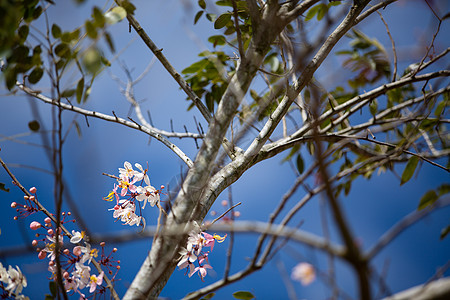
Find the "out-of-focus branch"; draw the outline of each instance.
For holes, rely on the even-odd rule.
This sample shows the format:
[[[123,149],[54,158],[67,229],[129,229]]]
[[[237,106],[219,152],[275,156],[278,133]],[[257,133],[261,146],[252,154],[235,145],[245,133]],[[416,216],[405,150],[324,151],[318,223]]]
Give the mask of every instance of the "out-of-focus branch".
[[[445,300],[450,298],[450,278],[446,277],[432,282],[416,286],[388,297],[382,299],[385,300],[408,300],[412,299],[417,300],[431,300],[429,299],[438,300]]]

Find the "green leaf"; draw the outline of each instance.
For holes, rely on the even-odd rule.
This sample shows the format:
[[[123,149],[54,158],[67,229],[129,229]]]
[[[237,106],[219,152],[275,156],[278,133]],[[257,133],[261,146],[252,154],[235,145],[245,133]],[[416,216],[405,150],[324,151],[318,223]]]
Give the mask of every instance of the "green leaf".
[[[99,28],[103,28],[105,24],[105,17],[102,12],[98,7],[94,7],[93,9],[93,13],[94,25]]]
[[[418,208],[418,210],[421,210],[428,206],[433,204],[438,198],[438,196],[434,190],[429,190],[421,199]]]
[[[230,22],[231,22],[231,13],[224,13],[218,17],[214,23],[214,28],[216,29],[220,29],[224,27]]]
[[[378,110],[378,104],[377,99],[373,99],[369,105],[370,113],[371,113],[373,117],[374,116],[377,114]]]
[[[9,188],[6,188],[4,183],[0,182],[0,190],[7,192],[11,191],[10,190]]]
[[[201,10],[200,12],[199,10],[195,16],[194,21],[194,25],[196,24],[202,15],[203,15],[204,11]]]
[[[62,33],[61,29],[58,25],[54,24],[53,24],[51,29],[52,35],[52,36],[56,39],[60,37]]]
[[[26,39],[29,33],[29,29],[28,25],[22,25],[18,30],[18,37],[20,38],[20,42],[23,43]]]
[[[76,99],[77,103],[81,103],[83,91],[84,90],[84,86],[85,80],[84,82],[84,77],[83,77],[78,81],[76,91]]]
[[[69,98],[73,96],[75,93],[76,92],[75,89],[67,89],[65,90],[61,93],[61,97],[65,98]]]
[[[417,156],[412,156],[409,160],[402,174],[401,181],[400,185],[402,185],[411,179],[417,166],[419,159]]]
[[[95,39],[97,36],[97,32],[96,28],[92,22],[88,20],[85,23],[85,27],[87,35],[92,39]]]
[[[232,294],[234,298],[238,299],[247,300],[253,299],[256,297],[253,294],[247,291],[239,291]]]
[[[439,196],[441,196],[445,194],[450,193],[450,184],[445,184],[445,183],[443,184],[437,188]]]
[[[450,226],[448,226],[446,227],[441,230],[440,239],[442,240],[447,236],[450,231]]]
[[[104,36],[109,47],[112,53],[115,53],[115,47],[112,39],[109,33],[105,31]]]
[[[320,4],[315,6],[314,6],[308,10],[308,11],[305,17],[305,21],[308,21],[312,19],[318,12],[320,8]]]
[[[210,37],[209,36],[208,41],[213,44],[213,47],[216,47],[218,45],[225,45],[226,41],[225,37],[221,35],[214,35]]]
[[[37,120],[33,120],[28,123],[28,126],[31,131],[35,132],[39,131],[40,127],[40,125],[38,121]]]
[[[57,56],[65,58],[69,58],[71,52],[69,46],[65,43],[60,43],[55,47],[54,51]]]
[[[202,298],[200,299],[203,300],[208,300],[214,297],[212,296],[215,296],[215,293],[211,293],[209,294],[208,294]]]
[[[77,121],[74,122],[74,123],[77,133],[77,134],[79,137],[80,139],[82,136],[81,129]]]
[[[49,284],[49,288],[52,296],[55,297],[56,297],[57,293],[57,287],[56,282],[52,281],[50,281]]]
[[[83,57],[83,64],[87,71],[93,74],[99,71],[101,67],[102,63],[101,55],[100,55],[99,51],[95,48],[89,48],[85,53]]]
[[[300,153],[299,155],[298,153],[296,161],[297,169],[301,175],[304,171],[304,162]]]
[[[42,78],[43,74],[43,69],[39,67],[35,67],[28,77],[28,81],[32,84],[34,84],[38,83],[41,78]]]
[[[198,4],[202,9],[206,9],[206,5],[205,0],[198,0]]]

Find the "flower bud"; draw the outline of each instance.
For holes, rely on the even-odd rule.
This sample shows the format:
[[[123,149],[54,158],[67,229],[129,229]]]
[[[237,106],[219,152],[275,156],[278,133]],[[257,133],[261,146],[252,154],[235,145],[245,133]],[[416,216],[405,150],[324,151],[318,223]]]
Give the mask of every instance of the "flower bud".
[[[38,258],[41,259],[41,260],[46,258],[46,252],[44,251],[40,251],[38,255]]]
[[[38,222],[36,221],[34,221],[30,223],[30,227],[32,230],[36,230],[40,228],[41,228],[42,225]]]
[[[53,235],[54,233],[53,229],[48,229],[47,232],[49,235]]]
[[[32,246],[36,247],[38,243],[38,241],[37,240],[33,240],[32,242]]]
[[[106,243],[102,241],[100,244],[101,247],[104,247]]]
[[[12,202],[11,204],[11,208],[16,208],[17,207],[17,203],[16,202]]]
[[[222,200],[221,203],[222,206],[227,206],[228,205],[228,201],[226,200]]]
[[[46,217],[44,220],[45,223],[47,224],[51,223],[51,218],[50,217]]]
[[[36,187],[33,187],[29,189],[29,192],[33,194],[35,194],[37,190]]]
[[[66,270],[63,275],[63,278],[67,279],[68,277],[69,279],[69,274]]]
[[[68,250],[67,248],[63,250],[63,252],[65,255],[69,255],[70,253],[69,248]]]
[[[34,201],[35,200],[35,196],[30,196],[29,199],[30,201]]]
[[[73,251],[74,255],[78,256],[81,255],[82,251],[81,252],[81,247],[79,246],[77,246],[73,248]]]

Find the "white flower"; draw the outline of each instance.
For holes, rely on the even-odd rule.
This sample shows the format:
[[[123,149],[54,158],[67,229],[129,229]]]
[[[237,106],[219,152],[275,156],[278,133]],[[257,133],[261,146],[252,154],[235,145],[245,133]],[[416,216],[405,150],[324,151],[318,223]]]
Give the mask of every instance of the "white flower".
[[[71,243],[76,244],[80,242],[84,237],[85,236],[85,232],[84,231],[80,232],[73,230],[72,231],[72,238],[70,240]]]
[[[16,266],[17,270],[9,266],[8,272],[9,276],[9,282],[6,288],[7,291],[8,289],[10,296],[12,293],[19,294],[22,292],[23,288],[27,286],[27,282],[21,271],[18,266]]]
[[[153,207],[156,203],[160,201],[160,196],[157,190],[152,186],[148,186],[144,187],[140,186],[138,188],[137,186],[137,191],[139,194],[136,198],[136,200],[140,201],[144,201],[142,209],[143,208],[144,209],[146,205],[147,201],[148,201],[151,206]]]
[[[127,161],[125,161],[124,164],[124,168],[119,168],[119,177],[122,179],[127,178],[131,178],[135,175],[136,171],[133,170],[131,163],[130,163]]]
[[[114,210],[113,217],[117,219],[120,218],[121,221],[124,222],[124,225],[131,225],[129,226],[135,225],[139,226],[139,225],[141,221],[141,217],[137,216],[135,212],[136,207],[134,203],[132,203],[127,200],[121,200],[118,202],[123,204],[121,205],[117,205],[112,209]]]
[[[144,179],[144,181],[146,184],[146,185],[150,186],[150,182],[149,178],[147,174],[147,169],[144,170],[142,166],[138,163],[135,164],[135,165],[137,169],[138,169],[142,172],[135,172],[135,176],[140,180]]]
[[[315,270],[314,268],[311,264],[303,262],[295,266],[292,271],[291,278],[302,283],[302,285],[308,285],[314,281],[315,279]]]
[[[77,287],[81,289],[82,289],[88,285],[90,280],[90,272],[91,268],[88,266],[86,266],[81,263],[77,262],[75,265],[76,269],[73,273],[72,271],[73,278],[76,282]]]
[[[9,281],[9,276],[6,268],[4,267],[3,266],[1,262],[0,265],[0,281],[5,282],[3,283],[8,283]]]

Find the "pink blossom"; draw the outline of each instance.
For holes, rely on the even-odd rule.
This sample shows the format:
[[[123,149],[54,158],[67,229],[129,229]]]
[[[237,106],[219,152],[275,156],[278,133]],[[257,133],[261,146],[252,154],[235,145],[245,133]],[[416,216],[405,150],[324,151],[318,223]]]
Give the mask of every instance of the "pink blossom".
[[[42,225],[38,222],[36,221],[34,221],[30,223],[30,227],[32,230],[36,230],[42,227]]]
[[[193,273],[197,272],[196,271],[200,272],[198,273],[202,281],[204,281],[204,278],[207,274],[207,269],[212,269],[212,267],[210,265],[206,264],[205,265],[197,267],[195,269]]]

